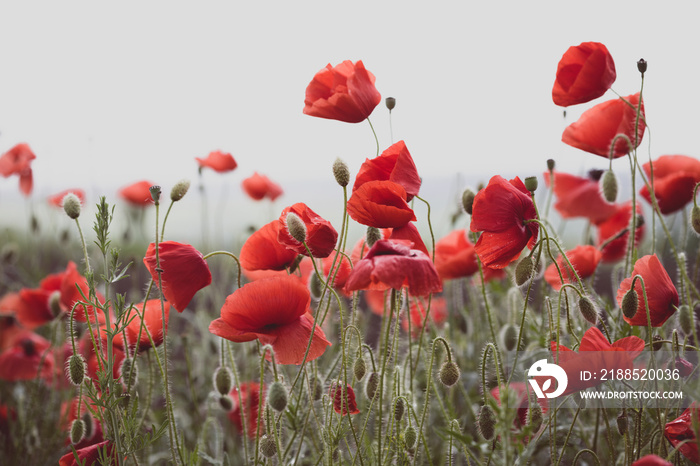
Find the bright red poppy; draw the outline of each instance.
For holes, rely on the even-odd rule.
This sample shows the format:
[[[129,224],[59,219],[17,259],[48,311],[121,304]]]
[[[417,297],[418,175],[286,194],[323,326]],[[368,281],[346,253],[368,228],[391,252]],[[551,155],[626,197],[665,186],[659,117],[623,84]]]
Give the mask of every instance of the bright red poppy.
[[[155,346],[160,346],[164,340],[163,327],[163,313],[160,299],[152,299],[147,301],[144,309],[144,303],[135,304],[126,314],[126,319],[129,323],[125,329],[128,344],[132,351],[136,348],[139,353],[152,347],[147,331],[149,331]],[[114,336],[113,341],[115,347],[124,350],[124,342],[123,333],[119,332]],[[165,316],[165,325],[166,333],[169,319],[170,302],[164,302]]]
[[[390,228],[383,230],[383,239],[409,241],[411,249],[417,249],[423,252],[430,257],[430,254],[414,222],[410,222],[401,227]]]
[[[436,269],[431,260],[425,253],[395,241],[385,240],[378,240],[363,258],[354,264],[354,268],[347,280],[345,291],[399,289],[407,285],[411,294],[415,296],[422,296],[442,290],[442,284]]]
[[[237,163],[231,154],[217,150],[212,152],[205,158],[201,158],[195,157],[195,158],[199,165],[200,169],[206,168],[210,168],[217,172],[222,173],[231,171],[237,168]]]
[[[211,272],[201,253],[190,245],[171,241],[159,242],[159,254],[163,295],[178,312],[183,312],[197,291],[209,285],[212,280]],[[151,242],[143,260],[157,286],[159,282],[156,267],[155,244]]]
[[[245,417],[247,434],[251,439],[256,437],[258,423],[257,422],[260,396],[260,385],[255,382],[246,382],[241,384],[239,388],[234,387],[229,394],[232,400],[233,409],[228,414],[229,419],[237,428],[239,432],[243,433],[243,417]],[[261,434],[264,430],[264,422],[261,425]],[[263,386],[263,395],[266,389]]]
[[[143,207],[151,205],[154,203],[149,189],[155,184],[149,181],[143,180],[122,188],[119,192],[119,195],[130,204],[137,207]]]
[[[299,254],[305,255],[309,255],[305,246],[290,235],[287,226],[287,214],[292,213],[296,214],[306,227],[306,244],[314,257],[321,258],[328,257],[335,248],[337,241],[338,234],[329,221],[324,219],[303,203],[297,203],[288,207],[283,210],[278,221],[279,223],[278,241],[283,245]]]
[[[265,270],[283,270],[292,264],[298,254],[294,251],[286,247],[278,241],[280,229],[279,220],[275,220],[262,227],[251,235],[242,246],[239,259],[241,263],[242,268],[248,271]]]
[[[681,209],[692,200],[695,186],[700,180],[700,160],[682,155],[664,155],[654,161],[645,163],[642,167],[651,182],[651,170],[653,166],[653,184],[655,196],[660,210],[662,214],[669,214]],[[642,186],[639,194],[651,204],[651,194],[646,186]]]
[[[470,276],[479,271],[474,246],[468,239],[466,230],[461,229],[453,231],[438,241],[435,245],[435,266],[442,280],[447,280]]]
[[[646,293],[652,327],[660,327],[675,311],[679,303],[679,297],[678,292],[665,269],[655,254],[644,256],[636,261],[631,277],[625,278],[620,285],[617,294],[617,303],[621,306],[624,295],[631,289],[633,277],[639,275],[644,279],[644,287],[639,279],[635,282],[635,289],[638,299],[638,307],[634,317],[630,318],[623,315],[624,320],[630,325],[647,326],[648,321],[643,289]]]
[[[632,211],[632,203],[630,201],[620,204],[615,204],[615,212],[607,219],[597,224],[598,232],[598,238],[597,245],[601,252],[603,263],[616,262],[624,257],[627,249],[629,238],[629,229]],[[637,221],[634,241],[637,246],[644,235],[645,227],[643,221]],[[637,213],[640,217],[642,213],[641,204],[637,203]]]
[[[71,451],[60,458],[59,462],[59,466],[77,466],[79,465],[90,466],[102,464],[100,461],[101,458],[111,458],[113,462],[116,462],[116,452],[111,441],[107,440],[99,443],[93,444],[76,451],[80,462],[76,461],[73,451]]]
[[[589,245],[580,245],[567,252],[566,256],[581,280],[582,279],[590,277],[595,271],[602,258],[602,254],[596,247]],[[555,264],[550,264],[545,271],[544,278],[554,290],[559,291],[562,286],[562,282]],[[567,263],[561,255],[557,258],[556,262],[564,279],[564,283],[575,283],[575,277]]]
[[[343,400],[343,389],[341,385],[334,383],[330,388],[329,394],[333,401],[333,405],[335,412],[343,416],[361,413],[357,406],[356,399],[354,391],[350,385],[347,385],[345,391],[345,400]]]
[[[310,257],[302,257],[298,264],[291,264],[295,267],[290,276],[296,277],[308,287],[311,275],[315,273],[313,262]],[[287,269],[279,270],[248,270],[243,267],[242,272],[248,281],[255,281],[270,278],[289,276],[290,274]]]
[[[26,196],[31,194],[33,187],[33,175],[31,163],[36,157],[34,153],[26,143],[19,143],[1,156],[0,157],[0,174],[4,177],[8,177],[15,174],[19,176],[19,183],[20,191]]]
[[[518,177],[508,181],[497,175],[490,179],[488,186],[478,192],[474,199],[471,224],[470,228],[472,232],[482,232],[475,246],[475,250],[484,266],[494,268],[503,268],[518,258],[525,245],[532,249],[537,239],[539,225],[535,222],[525,222],[537,219],[537,213],[529,191]]]
[[[700,453],[698,447],[698,443],[693,426],[693,417],[697,426],[700,422],[700,405],[695,401],[676,419],[666,424],[664,430],[664,435],[674,448],[678,448],[679,452],[688,459],[696,463],[700,463]]]
[[[76,195],[80,201],[81,205],[84,205],[86,198],[85,191],[81,189],[76,188],[74,189],[68,189],[51,196],[47,198],[49,204],[59,208],[63,208],[63,200],[66,195],[71,193]]]
[[[330,344],[321,328],[315,325],[310,306],[310,294],[308,289],[297,277],[287,276],[259,280],[245,285],[228,296],[221,310],[221,317],[210,324],[209,329],[211,333],[234,342],[245,342],[257,339],[263,344],[271,344],[274,350],[276,362],[280,364],[302,364],[310,337],[312,342],[306,361],[311,361],[321,356]]]
[[[400,185],[391,181],[369,181],[364,183],[356,190],[352,194],[347,203],[347,211],[351,218],[364,225],[379,228],[390,228],[403,227],[411,221],[417,220],[413,211],[406,201],[407,197],[405,189]]]
[[[619,137],[615,144],[612,158],[619,158],[630,152],[640,144],[645,130],[644,115],[644,105],[642,101],[640,116],[635,137],[636,108],[639,104],[639,93],[629,96],[604,102],[593,107],[582,114],[577,121],[568,126],[562,134],[562,141],[571,146],[606,158],[610,158],[611,145],[616,135],[623,134],[627,136],[634,147],[630,147],[625,139]]]
[[[305,104],[303,113],[312,116],[352,123],[362,122],[369,116],[382,99],[374,84],[375,80],[374,75],[366,70],[362,61],[357,61],[354,65],[351,61],[347,60],[334,67],[329,64],[316,74],[306,89]]]
[[[673,466],[673,464],[658,456],[654,454],[648,454],[633,462],[630,466]]]
[[[331,267],[333,264],[334,254],[330,254],[327,258],[323,259],[322,265],[324,274],[329,282],[335,289],[342,290],[346,283],[348,277],[352,270],[349,259],[342,255],[337,258],[335,269],[331,273]]]
[[[564,54],[558,64],[555,82],[552,91],[552,97],[555,104],[562,107],[588,102],[603,95],[611,86],[616,78],[615,62],[604,44],[596,42],[584,42],[577,46],[571,46]]]
[[[12,345],[0,353],[0,380],[11,381],[17,381],[32,380],[38,378],[46,381],[50,381],[54,373],[54,356],[50,348],[50,342],[36,333],[25,331],[16,336]]]
[[[367,159],[361,166],[354,183],[353,188],[353,193],[365,183],[371,181],[391,181],[401,185],[405,190],[407,194],[406,201],[410,201],[414,196],[418,195],[422,181],[418,173],[414,162],[403,140],[401,140],[388,148],[379,156],[373,159]]]
[[[558,211],[563,218],[584,217],[594,224],[605,220],[615,213],[617,209],[616,205],[608,202],[604,199],[599,181],[603,173],[603,170],[591,170],[585,178],[561,172],[553,172],[554,178],[553,191],[557,198],[554,208]],[[545,185],[550,186],[550,172],[544,172]]]
[[[273,201],[281,195],[282,195],[283,191],[280,185],[271,181],[267,176],[258,174],[256,171],[253,175],[247,178],[242,181],[242,186],[245,192],[254,200],[261,200],[266,197]]]
[[[411,335],[414,338],[418,338],[425,322],[425,319],[428,306],[428,301],[424,298],[411,298],[408,313],[404,314],[401,323],[403,330],[408,332],[409,326],[410,319]],[[433,296],[430,302],[430,307],[429,320],[433,325],[441,326],[446,321],[448,316],[446,299],[440,296]]]

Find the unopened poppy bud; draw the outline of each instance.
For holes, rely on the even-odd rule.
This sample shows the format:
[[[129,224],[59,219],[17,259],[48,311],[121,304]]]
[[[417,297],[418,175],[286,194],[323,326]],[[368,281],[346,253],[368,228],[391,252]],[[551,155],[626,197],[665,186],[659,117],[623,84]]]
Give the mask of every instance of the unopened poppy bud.
[[[366,372],[366,364],[364,359],[361,355],[355,360],[353,368],[355,378],[359,381],[363,378]]]
[[[309,289],[312,296],[317,299],[320,299],[323,291],[323,284],[316,273],[312,273],[309,279]]]
[[[454,385],[458,381],[460,376],[460,372],[459,368],[455,362],[451,361],[445,361],[441,367],[438,374],[440,382],[444,385],[449,387]]]
[[[349,169],[347,165],[344,161],[339,158],[337,158],[332,166],[332,170],[337,183],[342,187],[346,187],[349,183],[350,179],[350,174]]]
[[[417,434],[416,429],[412,426],[408,426],[404,432],[404,441],[407,448],[413,448],[415,445],[417,441]]]
[[[161,192],[161,187],[156,185],[149,187],[149,191],[153,200],[157,205],[158,203],[160,198]]]
[[[502,331],[502,338],[504,346],[507,351],[512,351],[516,346],[518,338],[518,333],[516,328],[511,324],[506,324]]]
[[[517,286],[522,286],[528,282],[533,276],[534,269],[535,265],[532,256],[526,256],[520,260],[516,266],[515,271],[515,281]]]
[[[547,160],[547,167],[550,172],[554,170],[555,166],[555,160],[550,158],[550,159]]]
[[[316,401],[320,400],[323,394],[323,385],[320,379],[316,377],[313,387],[313,399]]]
[[[219,404],[224,411],[229,412],[233,409],[233,399],[228,395],[223,395],[219,397]]]
[[[73,193],[69,193],[64,196],[62,201],[64,210],[67,215],[72,219],[76,219],[80,216],[81,210],[81,206],[79,198]]]
[[[77,444],[81,442],[85,437],[86,431],[86,427],[85,422],[81,419],[76,419],[71,423],[70,436],[70,440],[73,445]]]
[[[30,220],[30,227],[31,231],[35,234],[39,233],[40,229],[40,227],[38,219],[36,215],[32,214]]]
[[[86,370],[86,366],[85,359],[79,354],[74,354],[69,357],[67,368],[67,375],[68,379],[73,385],[78,386],[82,384],[85,377]]]
[[[536,191],[538,186],[538,181],[537,177],[533,176],[529,177],[524,178],[524,184],[525,186],[531,193]]]
[[[288,394],[287,390],[284,386],[281,381],[274,381],[271,385],[268,391],[267,398],[267,404],[273,409],[278,412],[282,412],[286,408],[288,400]]]
[[[277,450],[274,438],[269,436],[266,434],[260,438],[259,445],[261,454],[266,457],[269,458],[273,457],[276,454]]]
[[[604,197],[607,202],[614,203],[616,200],[618,192],[618,183],[615,175],[612,170],[607,170],[604,174],[602,178],[602,191]]]
[[[626,292],[623,298],[621,305],[622,311],[625,317],[632,319],[636,314],[639,302],[636,290],[632,288]]]
[[[693,318],[690,309],[689,305],[682,305],[678,308],[679,314],[679,323],[682,330],[686,335],[691,335],[692,331],[693,324],[692,319]]]
[[[462,195],[462,206],[464,210],[467,214],[471,215],[473,210],[473,205],[475,194],[472,190],[467,188],[464,191]]]
[[[485,405],[481,407],[478,418],[478,425],[479,431],[482,437],[487,440],[492,440],[495,435],[496,418],[493,409],[489,405]]]
[[[62,310],[60,301],[61,295],[60,291],[55,291],[49,296],[48,305],[49,303],[49,308],[53,316],[56,317],[62,313]]]
[[[389,111],[390,111],[394,109],[396,104],[396,99],[393,97],[387,97],[385,100],[385,104]]]
[[[176,202],[180,200],[185,196],[189,189],[190,185],[190,180],[181,180],[172,187],[170,194],[171,201]]]
[[[579,310],[584,319],[591,323],[591,324],[596,325],[598,317],[598,313],[595,305],[591,299],[587,296],[581,296],[579,300]]]
[[[663,346],[663,339],[662,337],[658,335],[654,335],[652,338],[653,343],[652,344],[652,349],[655,351],[659,351]]]
[[[0,261],[4,264],[15,264],[18,260],[20,255],[20,251],[19,247],[16,243],[12,242],[5,243],[0,251]]]
[[[227,367],[223,366],[219,366],[216,370],[214,374],[213,381],[214,386],[217,392],[221,395],[226,395],[230,393],[233,387],[233,383],[231,370]]]
[[[85,439],[89,439],[93,437],[95,427],[94,426],[94,421],[92,415],[87,412],[82,414],[82,419],[85,424],[86,430],[85,428],[85,433],[84,437]]]
[[[538,431],[542,424],[543,420],[543,413],[541,407],[538,402],[531,400],[530,401],[527,413],[527,423],[534,431]]]
[[[404,398],[397,398],[394,407],[394,419],[398,422],[400,422],[403,416],[405,409],[405,403],[403,399]]]
[[[367,230],[366,237],[366,241],[367,245],[371,248],[378,240],[382,239],[382,235],[381,231],[377,228],[373,227],[368,227]]]
[[[379,374],[376,372],[371,372],[367,380],[365,387],[365,393],[368,399],[372,400],[376,394],[379,384]]]
[[[286,224],[290,235],[298,242],[303,243],[306,241],[306,227],[302,220],[294,212],[288,212],[286,218]]]
[[[137,384],[138,372],[138,366],[136,360],[131,358],[125,358],[122,362],[120,369],[120,375],[122,378],[122,382],[129,387],[133,387]]]
[[[642,75],[646,72],[647,68],[647,61],[642,58],[637,61],[637,66],[638,70]]]
[[[691,225],[693,229],[696,233],[700,235],[700,206],[694,205],[691,211]]]
[[[628,421],[626,409],[623,409],[619,415],[618,415],[616,420],[617,422],[617,428],[620,435],[623,436],[628,432]]]

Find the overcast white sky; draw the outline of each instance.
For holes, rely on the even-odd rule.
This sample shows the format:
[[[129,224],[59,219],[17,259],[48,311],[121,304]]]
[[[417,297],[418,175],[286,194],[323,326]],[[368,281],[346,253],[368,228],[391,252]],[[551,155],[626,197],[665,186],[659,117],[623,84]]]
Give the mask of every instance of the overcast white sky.
[[[364,159],[375,155],[375,143],[368,123],[350,124],[302,115],[305,88],[315,73],[329,63],[361,59],[375,76],[380,94],[398,99],[393,116],[394,140],[404,139],[424,180],[424,190],[439,203],[451,198],[458,183],[472,183],[499,174],[507,177],[540,175],[548,158],[556,158],[559,168],[575,172],[606,167],[606,160],[568,147],[559,140],[563,129],[594,103],[569,108],[567,121],[550,99],[557,62],[568,47],[584,41],[604,42],[614,58],[618,77],[612,89],[625,96],[640,90],[636,61],[643,56],[649,64],[644,91],[652,157],[677,153],[699,156],[697,134],[700,108],[697,14],[658,2],[619,1],[461,2],[368,2],[164,2],[15,2],[0,3],[0,153],[23,141],[34,149],[35,203],[63,188],[84,187],[91,193],[113,195],[119,187],[144,178],[169,187],[180,178],[198,179],[194,157],[203,157],[216,148],[233,153],[240,167],[227,175],[205,174],[208,183],[228,183],[227,193],[248,207],[255,206],[240,193],[240,181],[257,170],[283,185],[286,191],[274,211],[301,200],[313,207],[334,186],[329,167],[337,156],[346,160],[354,174]],[[372,116],[382,150],[390,144],[388,113],[382,104]],[[17,198],[17,179],[0,179],[0,204],[4,213]],[[611,91],[593,103],[616,97]],[[641,153],[647,158],[648,132]],[[625,168],[623,158],[615,166]]]

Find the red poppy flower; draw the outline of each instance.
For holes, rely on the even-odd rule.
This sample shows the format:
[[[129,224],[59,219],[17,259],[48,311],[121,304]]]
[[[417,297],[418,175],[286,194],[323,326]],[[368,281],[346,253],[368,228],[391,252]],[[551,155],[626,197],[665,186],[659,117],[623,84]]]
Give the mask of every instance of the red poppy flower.
[[[624,320],[630,325],[647,326],[648,321],[643,289],[645,289],[647,298],[651,323],[652,327],[660,327],[675,311],[679,303],[678,293],[668,274],[655,254],[644,256],[636,261],[631,277],[625,278],[620,285],[617,294],[617,303],[621,306],[624,295],[631,289],[633,277],[639,275],[644,279],[644,288],[640,280],[635,281],[635,289],[638,299],[638,307],[633,319],[623,315]]]
[[[611,144],[616,135],[623,134],[628,137],[632,145],[636,144],[635,149],[641,142],[645,131],[644,114],[644,105],[642,101],[640,117],[635,138],[636,109],[639,104],[639,93],[624,98],[627,102],[620,98],[604,102],[593,107],[582,114],[578,120],[567,127],[562,134],[562,141],[571,146],[606,158],[610,157]],[[613,158],[622,157],[633,150],[624,139],[619,138],[615,143]]]
[[[326,338],[324,333],[314,322],[310,307],[310,294],[306,286],[294,276],[258,280],[245,285],[228,296],[221,310],[221,318],[214,320],[209,327],[210,333],[235,342],[244,342],[258,339],[263,344],[271,344],[274,350],[276,362],[280,364],[302,364],[310,337],[312,341],[307,361],[311,361],[321,356],[330,343]]]
[[[357,61],[354,65],[351,61],[347,60],[334,67],[329,64],[316,74],[306,89],[305,104],[303,113],[312,116],[352,123],[357,123],[366,119],[380,102],[381,96],[374,85],[375,79],[374,75],[366,70],[362,61]]]
[[[289,207],[285,208],[282,212],[278,221],[279,223],[278,242],[299,254],[308,255],[308,251],[304,245],[292,237],[289,232],[287,226],[287,214],[292,213],[296,214],[304,224],[306,228],[306,244],[314,257],[321,258],[329,256],[334,249],[337,241],[338,234],[329,221],[325,220],[303,203],[297,203]]]
[[[551,342],[551,350],[558,365],[565,370],[568,378],[568,384],[562,396],[602,384],[604,382],[593,377],[589,380],[582,380],[581,372],[586,371],[599,373],[604,370],[632,369],[634,360],[644,348],[644,340],[635,336],[631,336],[620,339],[611,344],[598,328],[592,327],[586,331],[581,340],[578,352],[573,351],[562,345],[557,346],[556,342]]]
[[[153,204],[153,200],[149,189],[155,184],[153,182],[143,180],[132,184],[123,188],[119,191],[119,195],[130,204],[137,207],[144,207]]]
[[[199,165],[200,169],[207,167],[212,169],[217,172],[222,173],[231,171],[237,168],[237,163],[231,154],[216,150],[212,152],[205,158],[201,158],[195,157],[195,158]]]
[[[379,228],[387,228],[400,227],[417,220],[413,211],[406,201],[407,195],[405,189],[399,184],[389,181],[369,181],[364,183],[356,190],[352,194],[347,203],[348,214],[356,221],[364,225]]]
[[[558,64],[555,83],[552,92],[554,104],[565,107],[590,101],[603,95],[611,86],[617,77],[613,59],[606,47],[602,43],[592,42],[584,42],[577,46],[571,46],[564,54]]]
[[[241,384],[239,388],[234,387],[229,394],[232,400],[233,409],[228,414],[229,419],[237,428],[239,432],[243,433],[243,425],[242,418],[245,417],[247,434],[250,438],[255,438],[258,424],[257,423],[260,394],[260,385],[255,382],[246,382]],[[264,422],[260,427],[264,430]],[[265,393],[265,387],[262,392]]]
[[[32,193],[33,185],[33,173],[31,167],[31,162],[37,157],[26,143],[19,143],[0,157],[0,174],[4,177],[8,177],[15,174],[19,176],[19,183],[20,191],[26,196]]]
[[[410,318],[411,336],[414,338],[418,338],[424,323],[428,304],[426,299],[420,298],[412,298],[410,301],[409,312],[404,315],[401,324],[404,331],[408,331],[409,327],[409,320]],[[436,325],[442,325],[446,320],[448,315],[447,308],[447,304],[445,298],[437,296],[432,298],[430,305],[430,310],[429,319]]]
[[[595,246],[583,245],[566,252],[566,256],[576,272],[581,279],[587,278],[593,274],[602,258],[602,254]],[[551,285],[554,290],[559,291],[562,286],[562,282],[555,264],[550,264],[545,271],[544,278]],[[567,263],[561,255],[557,258],[556,262],[564,279],[564,283],[575,283],[575,276],[571,271]]]
[[[538,226],[536,222],[524,223],[528,220],[533,220],[537,218],[537,213],[529,192],[521,180],[517,177],[509,181],[497,175],[491,178],[487,187],[479,191],[474,200],[470,230],[474,232],[483,232],[475,245],[475,250],[481,261],[485,266],[493,268],[502,268],[517,259],[525,246],[532,248],[537,240]]]
[[[279,221],[275,220],[265,225],[250,236],[242,246],[239,259],[241,263],[242,268],[248,271],[263,270],[283,270],[292,264],[298,254],[294,251],[287,248],[278,241],[280,229]]]
[[[144,309],[143,303],[135,304],[127,313],[126,319],[130,323],[125,327],[126,336],[129,346],[133,350],[135,347],[139,353],[152,347],[151,342],[148,336],[146,329],[150,332],[152,338],[155,346],[160,346],[164,340],[163,327],[163,319],[160,299],[153,299],[146,302],[145,310],[142,319],[141,314]],[[121,331],[114,336],[113,343],[115,347],[124,350],[124,339]],[[170,307],[170,302],[164,302],[165,314],[165,327],[167,331]],[[142,322],[145,328],[141,330]]]
[[[410,222],[401,227],[397,227],[383,230],[383,239],[396,240],[404,240],[410,242],[410,247],[421,251],[430,257],[430,255],[424,242],[414,223]]]
[[[282,270],[248,270],[243,267],[242,272],[246,279],[251,282],[271,278],[293,276],[299,279],[303,283],[308,286],[311,275],[315,272],[312,260],[308,257],[302,257],[291,274],[286,269]]]
[[[659,208],[662,214],[669,214],[681,209],[692,200],[695,186],[700,180],[700,161],[694,158],[682,155],[665,155],[650,163],[646,162],[642,167],[649,178],[651,177],[651,169],[653,165],[653,181],[654,191]],[[639,192],[651,205],[651,194],[645,185]]]
[[[163,295],[178,312],[183,312],[197,291],[211,284],[212,277],[208,266],[201,253],[190,245],[171,241],[159,242],[159,254]],[[143,261],[150,272],[156,286],[158,283],[158,274],[156,266],[155,243],[150,243]]]
[[[76,302],[84,301],[83,295],[90,298],[89,286],[87,280],[78,272],[76,264],[70,260],[64,273],[48,277],[45,282],[50,282],[57,279],[61,274],[60,291],[60,304],[63,310],[69,313]],[[80,305],[75,308],[73,318],[77,321],[82,322],[86,322],[86,309],[91,322],[95,322],[104,323],[105,319],[103,311],[99,308],[95,308],[92,306],[84,306]],[[98,302],[103,303],[105,299],[98,291],[96,298]],[[49,288],[51,286],[42,281],[41,287]],[[94,316],[97,311],[97,318]],[[78,288],[83,292],[81,293]]]
[[[438,273],[430,258],[421,251],[409,247],[394,241],[384,240],[378,240],[361,260],[354,264],[354,268],[347,280],[345,287],[346,291],[367,290],[382,290],[390,288],[400,289],[404,286],[408,287],[411,294],[415,296],[422,296],[442,290],[442,286]]]
[[[581,177],[561,172],[554,172],[554,182],[553,191],[557,198],[557,202],[553,205],[563,218],[584,217],[594,224],[605,220],[615,213],[617,209],[616,205],[608,202],[603,198],[599,180],[604,171],[598,170],[590,170],[587,177]],[[545,185],[550,186],[550,177],[549,172],[544,172]]]
[[[77,466],[79,465],[90,466],[102,464],[100,460],[102,458],[111,458],[116,463],[117,458],[111,441],[108,440],[103,442],[98,443],[88,446],[77,451],[79,462],[75,459],[74,453],[71,451],[59,459],[59,466]]]
[[[345,400],[343,400],[343,387],[335,383],[331,387],[329,393],[333,400],[333,405],[335,412],[343,416],[361,413],[357,406],[355,395],[354,391],[350,385],[347,385],[345,391]]]
[[[87,374],[93,381],[96,387],[99,391],[98,372],[105,371],[105,366],[103,362],[107,360],[108,354],[108,349],[104,342],[105,336],[100,329],[100,334],[102,345],[98,340],[97,329],[95,329],[93,335],[98,346],[97,351],[96,350],[89,332],[85,332],[79,341],[79,352],[85,359],[87,367]],[[114,364],[112,376],[117,380],[120,376],[119,371],[122,363],[125,358],[125,353],[114,344],[112,349]],[[98,351],[101,356],[98,358]]]
[[[242,186],[245,192],[254,200],[261,200],[266,197],[273,201],[283,193],[283,191],[280,185],[271,181],[267,176],[258,174],[256,171],[253,175],[247,178],[242,181]]]
[[[658,456],[654,454],[648,454],[638,460],[633,462],[630,466],[673,466],[673,464]]]
[[[695,401],[676,419],[670,422],[665,425],[664,434],[667,440],[676,448],[677,447],[679,452],[688,459],[696,463],[700,463],[700,453],[698,449],[698,443],[693,426],[693,417],[696,426],[700,421],[700,405]]]
[[[379,156],[373,159],[367,159],[362,165],[356,177],[353,187],[353,193],[365,183],[371,181],[391,181],[401,185],[405,190],[407,194],[406,201],[408,202],[419,193],[420,187],[422,182],[412,158],[403,140],[394,144],[388,148]]]
[[[66,195],[71,193],[76,195],[80,201],[81,205],[84,205],[86,198],[85,191],[81,189],[68,189],[60,192],[54,195],[48,197],[48,203],[56,207],[61,208],[63,207],[63,199]]]
[[[463,229],[453,231],[438,241],[435,245],[435,266],[442,280],[446,280],[470,276],[479,270],[474,246],[467,238],[467,231]]]
[[[54,356],[50,349],[50,342],[44,338],[32,332],[26,331],[16,337],[12,346],[0,353],[0,380],[12,381],[31,380],[38,378],[48,381],[50,381],[54,372]]]
[[[628,244],[629,236],[628,228],[629,228],[632,211],[632,203],[629,201],[625,203],[615,205],[615,213],[605,220],[597,225],[598,229],[598,239],[597,244],[602,254],[602,258],[603,262],[614,262],[623,258],[625,254]],[[635,233],[635,245],[639,244],[644,234],[645,228],[644,223],[638,221]],[[637,214],[641,216],[642,212],[641,204],[637,203]]]

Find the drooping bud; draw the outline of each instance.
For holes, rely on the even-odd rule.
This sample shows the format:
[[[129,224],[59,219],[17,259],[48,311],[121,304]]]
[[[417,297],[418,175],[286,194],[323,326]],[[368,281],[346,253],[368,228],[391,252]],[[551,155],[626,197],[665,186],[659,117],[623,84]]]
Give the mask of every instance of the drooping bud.
[[[537,177],[533,176],[529,177],[524,178],[524,184],[526,188],[527,189],[532,193],[536,191],[538,187],[538,181]]]
[[[526,256],[520,260],[516,266],[515,271],[515,281],[517,286],[522,286],[527,283],[533,276],[535,266],[534,259],[530,256]]]
[[[233,387],[233,382],[231,370],[227,367],[223,366],[219,366],[216,370],[213,377],[213,385],[217,392],[221,395],[226,395],[230,393]]]
[[[601,183],[602,183],[602,190],[605,200],[613,204],[616,200],[618,192],[618,184],[616,176],[612,170],[607,170],[603,176]]]
[[[274,438],[266,434],[260,438],[259,442],[259,446],[261,454],[267,458],[273,457],[277,452],[276,444],[275,443]]]
[[[53,316],[55,317],[59,316],[63,312],[60,301],[61,295],[60,291],[55,291],[49,296],[48,305],[49,303],[49,308]]]
[[[189,189],[190,185],[190,180],[181,180],[172,187],[170,194],[171,201],[176,202],[180,200],[185,196]]]
[[[323,385],[321,380],[317,377],[314,382],[313,387],[313,399],[316,401],[320,400],[323,394]]]
[[[396,99],[393,97],[387,97],[385,100],[385,104],[389,111],[391,112],[395,107],[396,103]]]
[[[78,386],[82,384],[85,377],[86,371],[86,365],[85,360],[82,355],[78,354],[74,354],[69,357],[67,368],[67,378],[73,385]]]
[[[547,160],[547,167],[550,172],[554,170],[555,166],[555,160],[550,158],[550,159]]]
[[[637,66],[638,70],[642,75],[646,72],[647,68],[647,63],[645,59],[641,58],[637,61]]]
[[[71,423],[70,434],[70,440],[73,445],[77,444],[81,442],[85,437],[86,429],[85,422],[81,419],[76,419]]]
[[[593,301],[587,296],[581,296],[579,299],[579,310],[584,319],[591,323],[591,324],[596,325],[598,318],[598,313],[595,305]]]
[[[273,409],[278,412],[282,412],[286,408],[288,400],[288,394],[287,390],[284,386],[280,381],[273,382],[268,390],[267,397],[267,404]]]
[[[696,233],[700,235],[700,206],[696,205],[694,205],[691,211],[691,225],[693,229]]]
[[[149,191],[154,202],[156,205],[160,202],[159,201],[161,193],[161,187],[156,185],[149,187]]]
[[[81,206],[79,198],[73,193],[67,193],[62,200],[64,212],[72,219],[76,219],[80,216],[81,210]]]
[[[478,418],[478,425],[479,431],[482,437],[487,440],[492,440],[495,435],[496,417],[494,411],[489,405],[485,405],[481,407]]]
[[[129,387],[133,387],[137,384],[138,374],[138,366],[136,360],[131,358],[125,358],[122,362],[120,369],[120,375],[122,378],[122,383]]]
[[[415,445],[417,441],[417,434],[416,429],[412,426],[408,426],[404,432],[404,441],[407,448],[413,448]]]
[[[332,170],[337,183],[342,187],[346,187],[349,183],[350,179],[350,174],[349,169],[347,165],[344,161],[339,158],[337,158],[332,166]]]
[[[518,332],[515,326],[509,323],[504,326],[501,332],[503,342],[504,346],[507,351],[511,351],[516,348],[518,337]]]
[[[692,333],[693,323],[693,317],[689,306],[684,304],[678,308],[679,314],[679,323],[681,328],[685,335],[689,335]]]
[[[617,420],[617,428],[620,435],[623,436],[628,432],[628,421],[626,409],[623,408],[623,409],[617,417],[616,422]]]
[[[85,430],[85,434],[83,438],[88,439],[92,438],[95,430],[94,421],[93,417],[88,411],[82,414],[82,419],[85,424],[86,429]]]
[[[396,399],[394,407],[394,419],[398,422],[400,422],[403,416],[405,409],[405,404],[404,399],[400,397]]]
[[[229,412],[233,409],[233,401],[230,395],[223,395],[219,397],[219,404],[224,411]]]
[[[543,420],[543,413],[541,407],[537,401],[530,400],[527,413],[527,423],[534,431],[538,431],[542,424]]]
[[[299,216],[292,212],[288,212],[286,218],[286,224],[290,235],[298,242],[303,243],[306,241],[306,233],[307,235],[306,227],[304,223],[299,217]]]
[[[459,368],[455,362],[451,361],[445,361],[441,367],[438,374],[439,379],[442,384],[449,387],[454,385],[458,381],[460,376],[460,372]]]
[[[475,194],[472,190],[467,188],[464,191],[462,195],[462,206],[464,210],[467,214],[471,215],[473,210],[473,203],[475,198]]]
[[[366,237],[366,241],[367,245],[371,248],[378,240],[382,239],[382,235],[381,231],[377,228],[373,227],[368,227],[367,230]]]
[[[376,394],[379,384],[379,374],[376,372],[371,372],[367,380],[365,387],[365,393],[368,399],[372,400]]]
[[[355,361],[353,367],[354,375],[357,380],[362,380],[366,372],[366,364],[364,359],[361,354]]]
[[[323,292],[324,285],[321,281],[317,274],[312,273],[309,279],[309,289],[312,296],[317,299],[321,299],[320,298]]]
[[[630,288],[625,294],[622,301],[621,306],[622,311],[625,317],[632,319],[636,314],[639,303],[637,292],[634,288]]]

